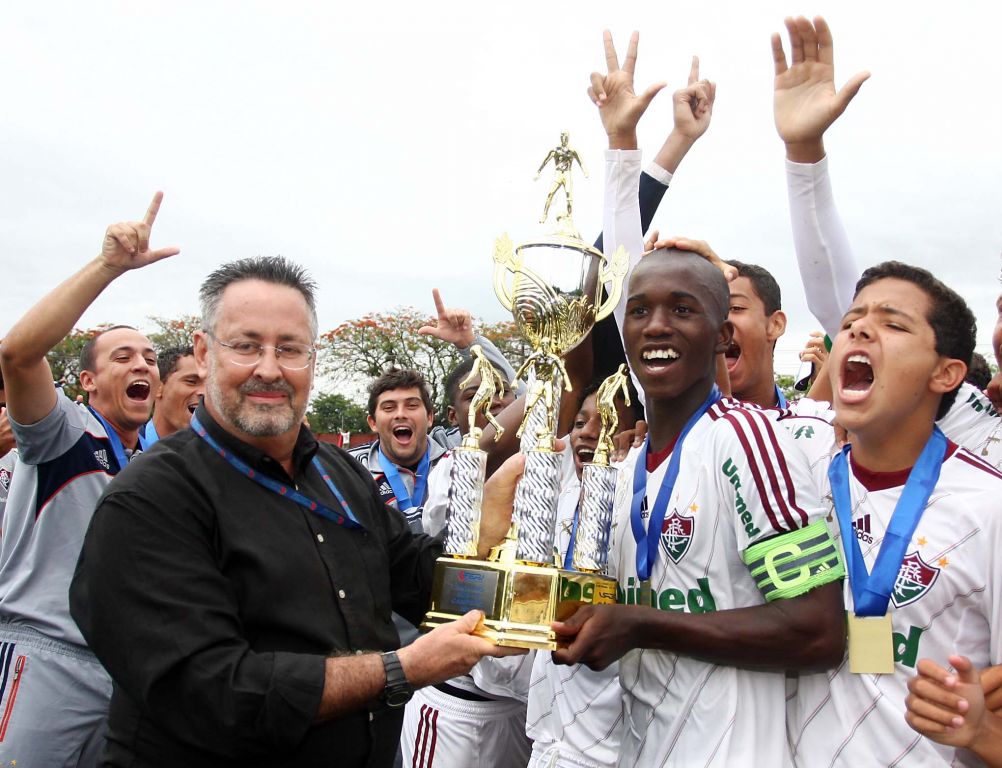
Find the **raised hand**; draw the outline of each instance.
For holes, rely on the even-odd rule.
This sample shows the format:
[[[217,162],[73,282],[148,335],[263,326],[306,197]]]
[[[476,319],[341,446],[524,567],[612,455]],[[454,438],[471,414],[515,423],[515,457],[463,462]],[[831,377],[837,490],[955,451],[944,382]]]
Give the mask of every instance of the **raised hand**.
[[[789,159],[804,162],[813,162],[823,157],[822,137],[825,131],[844,111],[870,74],[866,71],[855,74],[840,90],[836,91],[834,77],[833,42],[830,30],[823,18],[816,17],[813,23],[803,16],[785,19],[791,45],[791,61],[788,65],[779,34],[773,34],[771,38],[775,72],[774,113],[776,126],[780,136],[787,145]],[[795,156],[799,144],[807,155],[801,159]]]
[[[588,90],[589,96],[599,109],[602,122],[610,141],[610,149],[636,149],[636,126],[655,95],[667,85],[663,82],[654,84],[638,96],[634,90],[634,73],[637,56],[639,33],[633,31],[625,59],[621,68],[610,31],[606,30],[603,35],[608,74],[604,75],[598,72],[591,73],[591,84]]]
[[[694,143],[705,132],[710,123],[716,88],[715,83],[699,78],[699,60],[697,56],[693,56],[690,73],[686,87],[673,92],[673,110],[674,130]]]
[[[141,221],[123,222],[109,226],[105,234],[100,257],[106,266],[118,272],[140,268],[160,260],[181,253],[177,247],[160,248],[154,250],[150,248],[150,234],[163,198],[163,193],[158,191],[154,196],[146,213]]]
[[[437,323],[433,325],[426,325],[419,328],[418,333],[422,335],[429,335],[452,344],[461,349],[466,349],[472,345],[475,339],[471,314],[468,310],[460,308],[446,308],[437,288],[432,291],[437,314]]]

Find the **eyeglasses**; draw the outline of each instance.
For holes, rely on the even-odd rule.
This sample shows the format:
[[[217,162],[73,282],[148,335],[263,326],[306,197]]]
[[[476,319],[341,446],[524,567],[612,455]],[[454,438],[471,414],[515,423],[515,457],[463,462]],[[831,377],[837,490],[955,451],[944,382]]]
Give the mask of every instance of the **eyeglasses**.
[[[250,367],[256,365],[261,359],[266,349],[273,349],[279,367],[288,370],[301,370],[307,368],[315,353],[315,348],[309,345],[296,343],[286,343],[279,345],[264,345],[254,341],[240,339],[228,341],[222,341],[210,332],[208,336],[228,351],[225,357],[237,365]]]

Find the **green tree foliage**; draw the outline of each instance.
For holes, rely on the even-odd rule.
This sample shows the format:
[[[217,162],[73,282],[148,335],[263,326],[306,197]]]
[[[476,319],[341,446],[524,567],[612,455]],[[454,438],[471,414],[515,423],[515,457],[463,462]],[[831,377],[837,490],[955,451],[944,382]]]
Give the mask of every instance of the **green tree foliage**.
[[[782,375],[780,374],[775,376],[776,383],[779,388],[788,402],[792,402],[804,396],[806,392],[800,392],[794,388],[795,378],[793,375]]]
[[[335,393],[323,393],[313,398],[310,410],[307,415],[311,428],[315,433],[337,433],[345,431],[355,434],[370,432],[366,419],[366,409],[343,395]]]
[[[389,312],[369,313],[360,318],[347,321],[336,328],[321,335],[319,343],[320,349],[319,370],[337,383],[370,381],[390,367],[409,368],[421,371],[428,381],[439,415],[443,416],[447,405],[443,385],[448,374],[462,359],[457,349],[451,344],[430,336],[419,335],[418,329],[431,321],[427,315],[412,307],[403,307]],[[516,335],[513,322],[500,322],[492,324],[477,323],[479,333],[493,342],[517,369],[527,353]]]
[[[148,319],[157,329],[146,334],[158,352],[166,349],[192,346],[194,332],[200,328],[201,320],[198,315],[183,315],[177,318],[167,318],[156,316],[149,316]]]

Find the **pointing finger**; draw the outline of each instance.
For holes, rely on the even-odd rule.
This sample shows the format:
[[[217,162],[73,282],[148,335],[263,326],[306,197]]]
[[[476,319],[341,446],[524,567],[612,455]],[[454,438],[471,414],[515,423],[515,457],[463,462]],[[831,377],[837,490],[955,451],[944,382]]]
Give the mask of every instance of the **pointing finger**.
[[[692,60],[691,67],[687,85],[691,85],[695,83],[699,80],[699,61],[698,56],[693,55]]]
[[[607,66],[608,72],[612,73],[619,70],[618,58],[611,33],[608,29],[603,32],[603,37]]]
[[[639,31],[634,31],[631,36],[626,56],[622,69],[632,75],[634,74],[638,51]]]
[[[163,191],[157,191],[154,195],[149,207],[143,219],[143,223],[151,228],[158,214],[163,197]]]
[[[445,314],[446,309],[440,293],[437,288],[433,288],[433,298],[435,305],[437,313],[440,317]]]

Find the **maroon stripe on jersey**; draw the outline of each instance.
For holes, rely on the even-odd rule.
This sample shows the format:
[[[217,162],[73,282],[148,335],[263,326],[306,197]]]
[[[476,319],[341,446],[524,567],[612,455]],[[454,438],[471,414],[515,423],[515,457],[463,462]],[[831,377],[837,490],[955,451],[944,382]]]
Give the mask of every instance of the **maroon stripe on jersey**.
[[[750,445],[741,425],[732,413],[728,413],[721,416],[731,424],[748,459],[750,469],[758,491],[762,505],[769,519],[770,523],[776,531],[782,533],[788,530],[782,527],[766,493],[765,487]]]
[[[808,517],[806,511],[797,503],[796,490],[791,473],[785,459],[785,455],[779,443],[773,423],[766,415],[760,414],[758,418],[764,427],[765,432],[769,438],[778,461],[779,469],[782,474],[789,494],[783,499],[789,501],[791,507],[800,516],[800,527],[806,527],[808,523]]]
[[[430,749],[427,765],[427,768],[432,768],[433,764],[437,740],[437,718],[440,710],[435,709],[431,719],[431,729],[432,733]]]
[[[959,451],[955,454],[958,459],[999,479],[1002,479],[1002,474],[991,465],[964,449]]]
[[[417,734],[415,740],[412,761],[412,768],[421,768],[424,764],[424,751],[427,741],[427,719],[429,708],[427,705],[422,704]]]
[[[778,506],[790,531],[807,525],[807,514],[796,506],[793,484],[784,458],[775,435],[768,420],[760,415],[758,417],[747,409],[742,409],[734,415],[740,414],[748,422],[760,452]],[[776,457],[775,463],[771,460],[767,449],[766,437],[771,444]],[[777,466],[787,489],[783,492],[777,472]],[[795,514],[801,519],[798,526]]]

